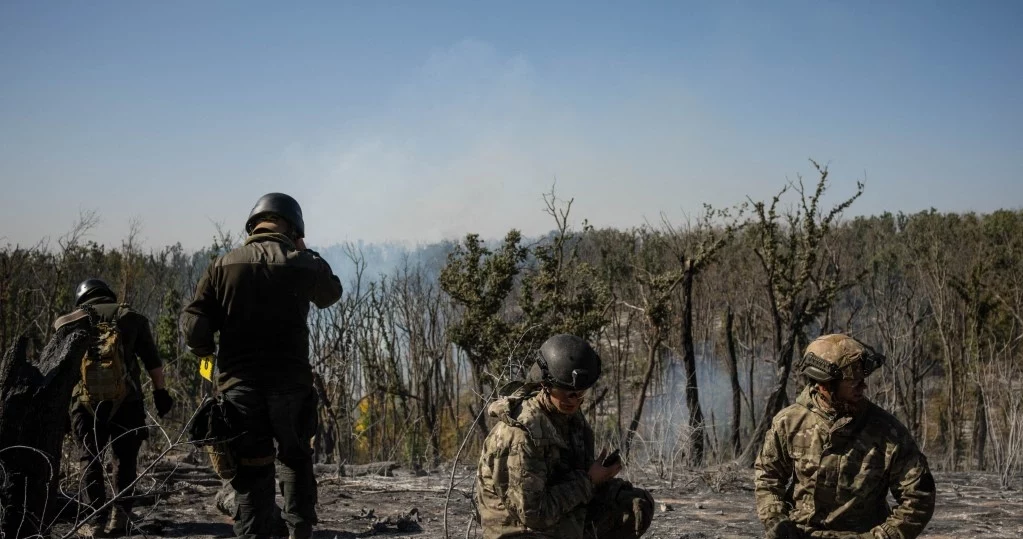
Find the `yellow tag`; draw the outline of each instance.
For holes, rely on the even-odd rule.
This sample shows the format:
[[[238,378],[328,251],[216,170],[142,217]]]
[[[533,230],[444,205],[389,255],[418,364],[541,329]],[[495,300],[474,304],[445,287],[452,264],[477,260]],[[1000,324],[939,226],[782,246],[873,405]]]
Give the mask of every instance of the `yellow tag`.
[[[211,355],[209,356],[205,356],[200,358],[199,370],[200,375],[208,381],[212,382],[212,378],[214,365],[215,361],[215,356]]]

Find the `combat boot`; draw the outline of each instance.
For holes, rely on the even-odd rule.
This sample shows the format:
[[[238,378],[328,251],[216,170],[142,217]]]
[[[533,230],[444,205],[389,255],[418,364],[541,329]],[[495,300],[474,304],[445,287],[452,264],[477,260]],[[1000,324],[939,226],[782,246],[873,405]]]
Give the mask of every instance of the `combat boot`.
[[[130,511],[116,506],[112,512],[106,531],[105,537],[120,537],[131,534],[131,529],[133,525]]]
[[[78,529],[78,534],[83,537],[100,538],[104,538],[109,537],[105,531],[103,523],[90,522],[83,525]]]
[[[289,539],[311,539],[313,535],[312,525],[307,524],[303,524],[295,527],[289,534]]]

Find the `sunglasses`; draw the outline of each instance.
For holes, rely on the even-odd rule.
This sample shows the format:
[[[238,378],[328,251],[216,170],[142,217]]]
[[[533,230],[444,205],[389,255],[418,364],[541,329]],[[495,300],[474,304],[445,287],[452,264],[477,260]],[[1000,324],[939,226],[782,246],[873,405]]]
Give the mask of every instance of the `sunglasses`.
[[[566,390],[558,388],[552,388],[552,394],[555,394],[559,399],[564,400],[581,400],[587,394],[588,390]]]

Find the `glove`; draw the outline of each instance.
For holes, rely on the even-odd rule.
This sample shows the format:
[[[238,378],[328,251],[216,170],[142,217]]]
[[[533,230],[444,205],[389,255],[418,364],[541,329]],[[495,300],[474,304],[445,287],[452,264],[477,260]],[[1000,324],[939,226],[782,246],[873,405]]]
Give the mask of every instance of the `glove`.
[[[800,531],[792,521],[787,519],[783,519],[776,522],[768,528],[765,534],[765,539],[801,539],[802,535]]]
[[[860,533],[856,532],[833,531],[829,530],[825,530],[821,531],[814,531],[810,533],[810,539],[876,539],[883,536],[878,536],[873,533],[873,531]]]
[[[173,408],[174,400],[170,395],[166,389],[153,389],[153,397],[158,416],[162,418]]]

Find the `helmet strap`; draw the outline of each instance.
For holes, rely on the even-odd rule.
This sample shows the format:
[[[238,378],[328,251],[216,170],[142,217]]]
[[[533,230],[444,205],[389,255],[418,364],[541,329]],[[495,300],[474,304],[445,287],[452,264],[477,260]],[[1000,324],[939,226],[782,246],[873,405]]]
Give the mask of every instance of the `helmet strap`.
[[[552,385],[552,378],[550,374],[549,367],[542,353],[538,351],[536,355],[536,362],[539,367],[541,371],[541,383],[544,387],[548,387]]]

